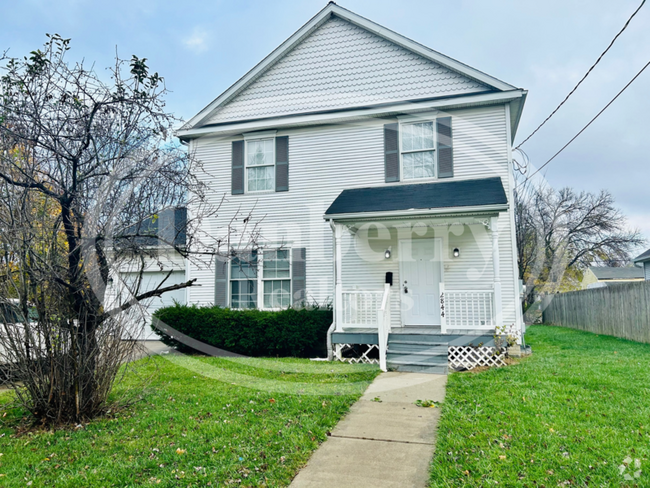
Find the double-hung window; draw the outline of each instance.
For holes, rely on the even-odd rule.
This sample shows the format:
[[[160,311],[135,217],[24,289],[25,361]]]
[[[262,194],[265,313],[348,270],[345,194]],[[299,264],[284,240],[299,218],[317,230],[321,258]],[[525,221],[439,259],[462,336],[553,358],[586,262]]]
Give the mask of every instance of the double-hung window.
[[[232,259],[230,265],[230,308],[241,309],[261,308],[266,309],[282,309],[291,306],[291,270],[290,251],[285,249],[269,250],[268,249],[240,255]]]
[[[252,252],[232,258],[230,265],[231,269],[230,275],[231,283],[231,307],[237,309],[244,309],[257,308],[258,282],[258,260],[257,251]]]
[[[265,309],[287,308],[291,303],[290,259],[288,250],[277,250],[275,251],[265,251],[263,255],[262,275],[263,285],[263,300]]]
[[[248,192],[275,191],[275,139],[269,138],[267,139],[255,139],[246,141],[246,183]]]
[[[401,125],[401,145],[402,167],[402,179],[409,180],[424,178],[432,178],[436,177],[436,163],[434,122],[429,121],[427,122],[408,123]]]

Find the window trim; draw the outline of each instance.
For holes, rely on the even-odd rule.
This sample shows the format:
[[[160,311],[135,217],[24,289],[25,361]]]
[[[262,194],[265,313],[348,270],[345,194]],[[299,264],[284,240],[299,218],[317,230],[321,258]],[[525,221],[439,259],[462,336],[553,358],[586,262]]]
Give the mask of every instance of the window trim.
[[[254,281],[243,279],[233,278],[232,273],[232,265],[233,261],[232,259],[228,261],[228,291],[227,302],[230,309],[237,310],[251,310],[246,308],[236,308],[232,306],[232,298],[233,290],[232,285],[234,281],[242,282],[247,281]],[[259,297],[259,264],[260,260],[259,251],[256,251],[257,267],[255,281],[257,285],[256,294],[255,293],[256,301],[256,306],[254,309],[258,309]]]
[[[276,153],[276,142],[275,144],[276,134],[274,131],[247,136],[245,134],[244,145],[244,194],[259,194],[275,192]],[[272,177],[273,187],[271,190],[255,190],[253,191],[248,189],[249,183],[248,172],[249,168],[257,168],[270,167],[273,166],[273,179]],[[249,151],[248,147],[250,142],[258,142],[265,141],[268,140],[272,141],[272,163],[263,165],[249,165],[248,151]]]
[[[293,297],[293,272],[292,247],[266,247],[257,249],[257,266],[256,281],[257,285],[256,304],[255,309],[267,311],[278,311],[285,310],[293,305],[291,298]],[[290,282],[289,290],[290,296],[290,302],[287,308],[276,307],[264,308],[264,281],[284,281],[286,280]],[[263,274],[263,265],[265,252],[275,252],[278,251],[287,251],[289,266],[289,274],[288,278],[270,278],[264,279]],[[232,281],[253,281],[251,280],[240,280],[232,278],[232,260],[228,264],[228,293],[227,302],[230,309],[237,310],[248,310],[246,309],[232,307]]]
[[[291,248],[267,248],[262,251],[262,260],[257,262],[259,267],[261,261],[261,269],[258,270],[258,300],[260,300],[261,306],[260,310],[278,311],[286,309],[279,307],[274,307],[266,308],[264,305],[264,283],[267,281],[289,281],[289,292],[290,302],[287,308],[292,307],[291,298],[293,295],[293,289],[292,270],[293,272],[292,253]],[[264,255],[265,251],[270,252],[287,251],[287,257],[289,265],[289,269],[288,270],[289,274],[288,278],[264,278],[264,267],[263,269]]]
[[[399,125],[398,136],[399,160],[400,182],[407,183],[413,183],[430,181],[439,179],[438,172],[437,127],[437,117],[418,117],[408,116],[410,117],[398,118]],[[403,150],[403,140],[404,126],[425,123],[433,123],[433,141],[432,148],[428,149],[408,150]],[[434,176],[427,177],[406,179],[404,176],[404,161],[403,154],[410,154],[421,153],[424,152],[434,152]]]

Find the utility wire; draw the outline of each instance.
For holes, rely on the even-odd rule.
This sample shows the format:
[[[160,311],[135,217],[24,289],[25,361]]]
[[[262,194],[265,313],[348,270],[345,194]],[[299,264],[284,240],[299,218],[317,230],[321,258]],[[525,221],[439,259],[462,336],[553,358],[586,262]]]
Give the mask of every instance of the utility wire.
[[[569,93],[564,99],[542,123],[527,137],[515,149],[519,148],[541,129],[546,123],[564,104],[572,95],[583,82],[588,77],[592,71],[610,49],[618,38],[627,28],[631,21],[643,6],[646,0],[642,0],[642,1],[638,8],[634,11],[620,31],[615,36],[607,47],[598,58],[594,64],[593,64],[582,78]]]
[[[552,161],[567,147],[591,125],[625,90],[650,66],[650,60],[617,94],[606,106],[602,109],[570,140],[548,160],[533,173],[524,180],[519,186],[527,181],[540,171]]]

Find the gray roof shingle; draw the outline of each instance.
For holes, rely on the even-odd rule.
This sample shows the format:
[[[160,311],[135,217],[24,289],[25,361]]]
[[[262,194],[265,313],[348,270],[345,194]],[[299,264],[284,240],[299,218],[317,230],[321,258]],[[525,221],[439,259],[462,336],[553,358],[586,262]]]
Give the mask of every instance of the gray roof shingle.
[[[634,259],[634,262],[639,262],[650,261],[650,249],[649,249]]]
[[[616,279],[637,279],[644,278],[644,273],[643,269],[636,267],[597,267],[593,266],[589,268],[599,280]]]
[[[341,192],[328,209],[325,214],[329,216],[340,214],[348,214],[370,212],[388,212],[406,210],[419,210],[461,207],[469,207],[493,205],[504,205],[508,203],[501,179],[497,177],[481,179],[413,184],[405,184],[366,188],[348,189]]]

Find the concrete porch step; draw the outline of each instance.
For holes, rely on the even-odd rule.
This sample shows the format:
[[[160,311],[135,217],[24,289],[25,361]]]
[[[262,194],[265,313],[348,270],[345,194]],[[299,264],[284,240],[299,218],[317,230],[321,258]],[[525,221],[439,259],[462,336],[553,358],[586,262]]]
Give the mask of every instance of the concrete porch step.
[[[403,362],[412,364],[425,365],[446,365],[448,362],[448,358],[447,354],[436,355],[417,353],[408,353],[406,354],[402,353],[388,352],[387,357],[387,363],[399,363]]]
[[[480,344],[484,346],[494,346],[494,336],[485,334],[483,335],[476,335],[466,334],[462,335],[456,334],[407,334],[399,332],[391,332],[388,339],[390,343],[395,341],[404,342],[414,342],[419,344],[436,345],[448,344],[450,346],[466,346],[470,345],[477,346]]]
[[[414,372],[434,374],[448,374],[448,364],[440,365],[432,365],[417,363],[409,361],[387,361],[388,369],[401,372]]]
[[[424,345],[432,347],[447,347],[449,343],[445,342],[428,342],[424,343],[420,341],[414,340],[405,340],[389,338],[388,344],[413,345]]]
[[[447,355],[448,351],[448,347],[446,344],[442,345],[434,345],[415,343],[393,342],[388,342],[388,349],[389,351],[405,353],[415,353],[438,354]]]

